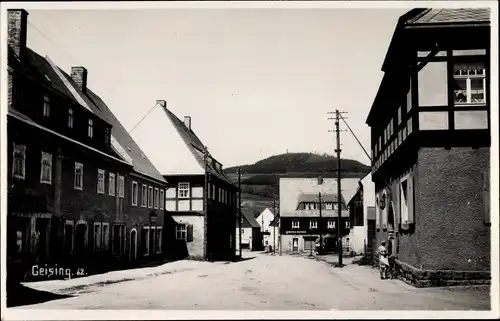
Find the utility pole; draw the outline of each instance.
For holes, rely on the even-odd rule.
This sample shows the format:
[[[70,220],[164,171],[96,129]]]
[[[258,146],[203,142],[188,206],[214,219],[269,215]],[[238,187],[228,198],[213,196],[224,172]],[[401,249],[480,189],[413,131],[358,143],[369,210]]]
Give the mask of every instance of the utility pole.
[[[322,221],[322,196],[320,191],[319,193],[319,217],[318,226],[320,237],[320,249],[322,252],[323,243],[322,226],[323,226]]]
[[[335,267],[343,267],[343,255],[341,228],[342,199],[341,178],[341,154],[340,131],[340,119],[342,118],[345,123],[345,118],[341,114],[345,113],[335,109],[335,118],[328,118],[335,120],[336,146],[335,150],[337,158],[337,214],[337,244],[339,259],[338,263]],[[330,111],[329,114],[333,114]]]
[[[242,234],[242,219],[241,214],[242,216],[241,209],[241,170],[239,167],[238,172],[238,209],[239,229],[239,254],[241,259],[242,257],[242,242],[241,238]]]
[[[274,198],[273,201],[273,212],[274,216],[273,233],[273,254],[275,254],[276,240],[276,226],[277,222],[276,217],[276,198]]]

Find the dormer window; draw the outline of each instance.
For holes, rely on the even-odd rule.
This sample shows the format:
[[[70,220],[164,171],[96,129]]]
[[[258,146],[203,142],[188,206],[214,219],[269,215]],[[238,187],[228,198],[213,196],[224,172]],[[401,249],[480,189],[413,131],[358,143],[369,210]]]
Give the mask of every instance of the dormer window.
[[[50,117],[50,99],[48,95],[44,95],[43,113],[43,116],[46,117]]]
[[[292,221],[292,228],[296,229],[300,228],[299,220],[295,219]]]
[[[91,138],[93,137],[93,119],[90,118],[88,121],[88,137]]]
[[[74,109],[70,108],[68,110],[68,126],[69,128],[73,128],[74,122],[73,110]]]
[[[110,139],[111,133],[110,135],[110,130],[111,129],[107,128],[105,130],[105,145],[108,146],[110,145]]]

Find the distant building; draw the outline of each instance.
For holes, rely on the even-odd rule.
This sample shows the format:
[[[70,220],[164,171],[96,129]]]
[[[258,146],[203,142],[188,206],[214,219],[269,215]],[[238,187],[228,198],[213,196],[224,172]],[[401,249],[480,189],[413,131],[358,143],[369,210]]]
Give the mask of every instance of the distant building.
[[[210,154],[192,129],[191,116],[185,116],[183,122],[168,109],[165,101],[159,100],[156,107],[146,119],[133,132],[134,137],[139,143],[147,155],[168,181],[169,185],[166,196],[166,215],[175,221],[175,235],[178,245],[184,245],[189,257],[216,260],[224,260],[234,258],[236,251],[236,218],[237,208],[236,203],[237,188],[224,173],[221,163]],[[165,141],[164,148],[159,148],[157,138]]]
[[[407,281],[420,286],[446,284],[457,284],[465,280],[469,283],[489,279],[490,262],[490,223],[489,192],[491,128],[490,109],[490,10],[485,8],[469,9],[413,9],[399,19],[382,68],[384,75],[367,120],[371,129],[372,171],[377,206],[376,223],[376,243],[387,239],[390,253],[397,256]]]
[[[248,249],[252,251],[261,250],[263,249],[262,244],[262,239],[261,228],[250,210],[243,208],[241,214],[241,245],[242,249]],[[236,229],[236,250],[239,250],[239,223]]]
[[[339,227],[337,222],[338,212],[337,184],[336,179],[298,178],[290,178],[280,178],[279,185],[280,245],[282,253],[292,253],[309,252],[315,249],[315,242],[318,238],[323,240],[326,250],[332,252],[337,251],[338,230],[343,238],[343,247],[349,249],[349,242],[348,238],[350,227],[349,214],[345,200],[351,198],[356,191],[359,179],[342,179],[341,184],[342,191],[341,200],[342,205],[341,211],[341,226]]]
[[[348,202],[348,206],[350,214],[350,225],[351,227],[349,236],[350,242],[350,251],[354,251],[356,253],[365,253],[366,246],[371,250],[373,246],[373,242],[375,226],[375,210],[374,185],[371,177],[371,173],[369,173],[359,181],[359,185],[357,190],[353,197]]]
[[[256,220],[260,227],[260,230],[263,235],[263,246],[270,245],[274,244],[273,243],[273,238],[271,234],[272,227],[270,227],[270,223],[274,220],[274,215],[272,211],[270,209],[266,208],[266,209],[262,211],[258,217],[257,216]]]

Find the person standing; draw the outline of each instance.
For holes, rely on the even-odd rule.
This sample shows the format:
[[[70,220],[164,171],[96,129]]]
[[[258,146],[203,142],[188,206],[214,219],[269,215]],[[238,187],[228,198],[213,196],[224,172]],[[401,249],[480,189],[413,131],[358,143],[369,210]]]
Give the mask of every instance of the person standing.
[[[379,255],[379,260],[380,278],[383,279],[387,278],[387,270],[389,265],[388,258],[388,252],[386,248],[386,241],[382,241],[380,246],[378,247],[377,251],[378,257]]]

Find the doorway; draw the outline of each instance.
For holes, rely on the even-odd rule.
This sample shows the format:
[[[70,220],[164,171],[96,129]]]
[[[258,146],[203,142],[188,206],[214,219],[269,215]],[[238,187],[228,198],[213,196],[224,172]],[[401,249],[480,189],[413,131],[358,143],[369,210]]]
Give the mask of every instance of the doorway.
[[[49,219],[45,218],[37,218],[36,221],[36,234],[38,238],[37,240],[36,247],[36,252],[37,258],[43,260],[47,258],[48,251],[48,231]]]
[[[64,251],[66,255],[67,256],[71,256],[73,253],[73,226],[71,221],[71,224],[67,223],[64,226]]]
[[[292,252],[294,252],[295,253],[299,251],[298,246],[298,238],[293,238],[292,241]]]
[[[137,233],[136,229],[132,229],[131,233],[130,234],[130,255],[131,261],[135,261],[137,258]]]
[[[87,224],[85,223],[78,223],[75,230],[75,254],[78,256],[85,254],[86,244]]]

